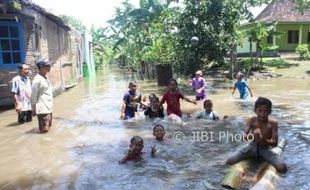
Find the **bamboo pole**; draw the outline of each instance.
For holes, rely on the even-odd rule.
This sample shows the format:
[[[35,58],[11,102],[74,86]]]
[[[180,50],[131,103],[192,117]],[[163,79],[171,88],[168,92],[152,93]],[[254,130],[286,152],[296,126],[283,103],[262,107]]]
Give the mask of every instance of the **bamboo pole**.
[[[245,178],[246,174],[246,172],[248,169],[251,163],[251,159],[247,159],[247,160],[240,161],[237,163],[231,166],[224,178],[221,184],[223,187],[231,189],[238,189],[243,182]]]
[[[244,181],[248,181],[246,178],[246,172],[248,169],[251,163],[251,159],[247,159],[247,160],[240,161],[237,163],[231,166],[227,172],[221,184],[223,187],[231,189],[239,189],[241,185]],[[279,154],[281,150],[281,154],[282,152],[282,148],[283,150],[286,145],[287,141],[285,139],[281,138],[280,138],[278,145],[278,146],[273,148],[272,151],[277,154]],[[261,167],[260,172],[256,175],[255,182],[263,176],[265,172],[263,170],[265,166],[267,168],[267,162],[266,165],[265,164]],[[253,189],[256,190],[261,190],[259,189]]]
[[[279,174],[274,166],[266,162],[261,166],[261,167],[257,175],[256,174],[257,183],[250,189],[253,190],[272,190],[276,189],[276,184],[278,183],[280,176],[279,178]],[[282,138],[279,141],[278,146],[272,149],[272,151],[276,154],[280,156],[282,155],[285,147],[288,141]]]

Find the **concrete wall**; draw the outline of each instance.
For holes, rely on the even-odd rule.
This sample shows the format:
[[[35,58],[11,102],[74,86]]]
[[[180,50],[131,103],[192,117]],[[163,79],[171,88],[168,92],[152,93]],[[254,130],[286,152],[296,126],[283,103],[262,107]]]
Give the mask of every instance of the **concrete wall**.
[[[291,30],[297,30],[299,31],[301,25],[297,24],[289,24],[283,25],[281,24],[277,25],[277,30],[278,32],[282,32],[283,34],[278,37],[277,36],[276,43],[279,47],[278,51],[279,50],[286,51],[292,50],[290,51],[295,51],[295,48],[300,44],[298,43],[288,43],[288,31]],[[302,25],[302,39],[301,44],[307,44],[308,34],[309,29],[310,31],[310,24],[304,24],[306,25]]]
[[[237,53],[246,53],[250,52],[250,41],[249,43],[248,39],[244,38],[243,41],[242,45],[241,46],[237,46]],[[256,42],[252,42],[252,51],[255,52],[256,52]]]

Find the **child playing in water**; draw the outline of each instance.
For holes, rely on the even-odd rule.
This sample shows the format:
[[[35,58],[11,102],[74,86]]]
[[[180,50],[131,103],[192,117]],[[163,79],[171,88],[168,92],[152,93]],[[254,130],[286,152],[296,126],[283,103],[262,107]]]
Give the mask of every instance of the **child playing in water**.
[[[244,139],[248,140],[250,139],[249,134],[251,131],[250,135],[255,138],[245,146],[240,149],[227,159],[226,163],[230,165],[242,160],[252,157],[261,157],[266,161],[271,164],[276,168],[278,172],[283,173],[287,172],[287,167],[280,156],[274,154],[271,150],[272,147],[277,146],[278,142],[278,124],[276,120],[269,118],[272,108],[272,103],[268,98],[259,97],[255,103],[254,111],[257,115],[252,117],[247,120],[247,125],[244,131]]]
[[[159,99],[156,95],[152,95],[151,97],[150,95],[150,104],[147,109],[144,113],[145,116],[152,119],[158,117],[163,118],[164,116],[164,110],[162,106],[160,106]]]
[[[183,99],[188,102],[192,103],[196,105],[198,103],[194,100],[191,100],[184,96],[178,89],[178,85],[176,80],[174,79],[172,79],[169,84],[168,88],[168,92],[164,93],[164,94],[160,102],[160,105],[164,104],[166,101],[167,107],[167,113],[168,115],[172,114],[176,114],[177,116],[182,117],[182,112],[180,108],[180,104],[179,100],[182,99]]]
[[[248,90],[250,93],[251,97],[253,97],[253,94],[250,88],[243,79],[243,74],[239,72],[236,76],[237,80],[234,85],[233,91],[232,94],[233,95],[236,89],[237,88],[239,92],[240,96],[240,99],[246,99],[248,96]]]
[[[205,111],[199,113],[199,114],[196,118],[196,119],[200,119],[202,118],[207,120],[211,120],[216,121],[214,120],[219,120],[219,114],[215,111],[213,111],[213,103],[210,99],[206,99],[208,100],[205,100],[203,106],[205,110]]]
[[[204,100],[206,97],[205,86],[206,88],[206,82],[204,78],[203,77],[202,78],[203,74],[201,70],[199,70],[195,73],[196,75],[197,76],[192,79],[192,84],[191,84],[194,91],[195,91],[196,97],[196,101],[200,100]]]
[[[164,139],[165,134],[165,130],[163,126],[159,124],[158,124],[154,126],[153,129],[153,134],[157,141],[163,141]]]
[[[121,110],[121,119],[127,120],[128,119],[134,118],[137,111],[138,104],[145,106],[142,102],[141,99],[141,95],[137,90],[137,85],[135,81],[131,81],[129,84],[129,91],[125,93],[124,97],[123,98],[123,102]]]
[[[139,161],[143,159],[142,154],[143,156],[143,152],[142,152],[144,145],[143,139],[139,136],[135,136],[131,138],[129,147],[130,147],[127,154],[118,162],[121,164],[123,164],[127,162],[128,161]],[[151,145],[151,156],[154,157],[155,157],[156,149],[154,144],[152,147]]]

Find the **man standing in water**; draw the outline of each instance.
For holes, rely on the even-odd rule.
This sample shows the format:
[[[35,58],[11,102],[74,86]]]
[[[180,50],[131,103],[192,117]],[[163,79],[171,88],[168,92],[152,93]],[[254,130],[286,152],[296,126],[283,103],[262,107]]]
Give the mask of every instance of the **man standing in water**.
[[[31,84],[30,80],[28,76],[29,72],[29,66],[25,64],[18,65],[18,69],[19,75],[13,78],[12,81],[12,87],[11,91],[13,95],[13,101],[15,105],[15,109],[18,114],[18,122],[21,123],[32,121],[31,104],[30,100],[31,90]]]
[[[50,72],[51,66],[51,61],[41,59],[36,62],[39,72],[35,77],[33,81],[32,87],[31,102],[33,112],[33,116],[37,115],[39,126],[40,133],[44,133],[48,132],[49,128],[51,127],[52,121],[53,98],[53,91],[51,83],[47,77],[47,73]]]

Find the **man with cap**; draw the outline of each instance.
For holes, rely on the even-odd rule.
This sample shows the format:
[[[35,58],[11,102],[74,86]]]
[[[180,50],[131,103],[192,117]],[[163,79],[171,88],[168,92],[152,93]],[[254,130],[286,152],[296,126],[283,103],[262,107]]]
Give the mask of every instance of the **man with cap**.
[[[18,70],[19,74],[12,79],[12,88],[11,90],[13,98],[13,101],[15,105],[15,109],[18,114],[18,122],[21,123],[32,121],[31,104],[30,100],[31,90],[31,83],[29,77],[28,78],[29,72],[29,66],[25,64],[22,64],[18,65]]]
[[[52,122],[53,100],[53,89],[50,81],[48,77],[47,78],[47,73],[50,72],[52,62],[47,60],[41,59],[40,59],[36,62],[37,68],[38,66],[39,73],[34,77],[32,85],[31,101],[32,109],[33,116],[37,115],[39,126],[40,133],[44,133],[48,132],[48,131],[51,126]]]

